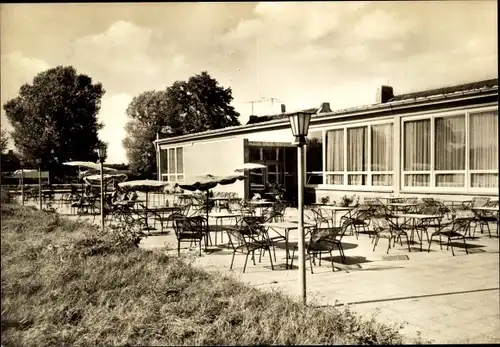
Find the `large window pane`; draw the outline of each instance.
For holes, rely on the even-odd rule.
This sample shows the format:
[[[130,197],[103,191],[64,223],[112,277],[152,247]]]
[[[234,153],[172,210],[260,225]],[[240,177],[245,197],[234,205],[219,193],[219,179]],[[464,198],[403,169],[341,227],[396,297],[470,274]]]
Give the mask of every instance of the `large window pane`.
[[[475,170],[498,170],[498,111],[494,111],[483,112],[470,115],[470,146],[470,169]]]
[[[371,140],[372,144],[371,154],[372,162],[372,171],[392,171],[393,169],[392,163],[393,163],[393,124],[384,124],[382,125],[376,125],[372,126],[372,136]]]
[[[465,115],[458,116],[435,118],[435,170],[465,170]]]
[[[431,124],[429,119],[424,120],[410,121],[404,123],[404,170],[409,171],[425,171],[430,170],[430,128]]]
[[[306,181],[307,184],[323,184],[323,177],[321,173],[323,169],[323,165],[322,138],[322,131],[316,131],[309,134],[306,140]]]
[[[161,149],[160,152],[160,162],[161,168],[160,166],[161,174],[167,174],[168,172],[168,154],[167,156],[168,150],[166,149]]]
[[[342,174],[338,175],[328,174],[326,176],[326,184],[335,185],[343,185],[344,181],[344,175]]]
[[[344,171],[344,132],[343,128],[338,130],[332,130],[326,132],[326,171]]]
[[[368,144],[367,127],[360,127],[358,128],[353,128],[347,129],[347,171],[363,171],[367,170],[368,158]]]
[[[170,148],[168,154],[168,173],[171,174],[175,173],[175,150],[174,148]]]
[[[176,156],[177,168],[177,172],[178,174],[182,174],[184,169],[183,168],[183,148],[181,147],[176,149]]]

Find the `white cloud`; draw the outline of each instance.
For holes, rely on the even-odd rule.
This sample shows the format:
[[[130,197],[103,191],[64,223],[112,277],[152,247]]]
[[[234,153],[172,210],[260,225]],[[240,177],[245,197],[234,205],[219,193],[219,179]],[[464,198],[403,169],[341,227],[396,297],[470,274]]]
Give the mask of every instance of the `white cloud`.
[[[101,101],[101,108],[98,117],[100,122],[104,123],[104,127],[99,132],[99,138],[108,144],[108,156],[107,163],[122,163],[127,162],[125,154],[122,145],[122,139],[125,138],[126,134],[124,127],[128,119],[127,120],[126,110],[133,97],[127,94],[126,94],[116,94],[118,95],[104,96]]]
[[[360,21],[354,26],[353,31],[358,38],[364,40],[388,40],[406,35],[412,28],[412,23],[406,18],[403,19],[389,13],[380,9],[378,9],[362,17]]]

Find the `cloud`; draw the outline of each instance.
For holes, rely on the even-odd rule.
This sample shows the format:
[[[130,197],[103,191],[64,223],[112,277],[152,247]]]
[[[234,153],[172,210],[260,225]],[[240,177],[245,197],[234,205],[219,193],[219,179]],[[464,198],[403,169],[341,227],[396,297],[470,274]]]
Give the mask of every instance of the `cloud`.
[[[99,138],[108,144],[108,156],[107,163],[123,163],[127,162],[125,154],[122,145],[122,139],[125,138],[126,134],[124,127],[128,119],[127,120],[126,110],[132,99],[131,95],[125,93],[109,96],[104,96],[101,101],[101,108],[97,119],[105,125],[99,132]]]
[[[379,9],[377,9],[362,17],[360,21],[354,26],[353,31],[357,38],[363,40],[389,40],[407,35],[412,29],[413,25],[408,18],[402,18]]]

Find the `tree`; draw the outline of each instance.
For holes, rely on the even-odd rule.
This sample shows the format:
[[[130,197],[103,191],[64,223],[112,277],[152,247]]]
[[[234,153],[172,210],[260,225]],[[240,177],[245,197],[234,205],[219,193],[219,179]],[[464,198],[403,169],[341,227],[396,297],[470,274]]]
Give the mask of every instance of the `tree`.
[[[157,133],[162,132],[173,134],[181,134],[181,126],[180,121],[170,106],[166,91],[147,91],[133,98],[127,109],[127,114],[130,120],[125,127],[127,136],[122,142],[130,165],[130,169],[136,174],[142,176],[150,176],[155,170],[155,150],[153,144]]]
[[[227,127],[240,124],[238,120],[239,115],[230,104],[233,98],[231,89],[221,87],[215,79],[211,78],[207,72],[193,76],[187,81],[177,81],[164,91],[147,91],[134,98],[127,109],[127,114],[131,120],[126,125],[127,138],[122,141],[132,170],[144,176],[151,176],[156,170],[156,155],[153,143],[157,133],[163,133],[169,136],[174,136]]]
[[[167,94],[172,108],[175,113],[181,120],[183,134],[195,133],[208,130],[218,129],[230,126],[241,125],[238,119],[239,114],[230,104],[233,99],[231,88],[222,88],[215,79],[211,78],[207,72],[203,72],[192,77],[186,82],[179,81],[174,83],[171,87],[167,88]]]
[[[1,129],[0,132],[0,152],[2,155],[6,151],[8,143],[8,135],[7,130],[3,129]]]
[[[35,166],[37,156],[42,159],[42,169],[48,169],[57,174],[63,162],[72,160],[97,161],[96,150],[100,142],[97,135],[98,130],[104,126],[97,121],[97,114],[100,108],[100,102],[105,91],[100,83],[93,84],[91,78],[86,75],[80,74],[71,66],[59,66],[40,73],[34,78],[31,85],[25,84],[20,88],[19,95],[4,104],[6,115],[14,129],[11,134],[16,148],[26,163]]]

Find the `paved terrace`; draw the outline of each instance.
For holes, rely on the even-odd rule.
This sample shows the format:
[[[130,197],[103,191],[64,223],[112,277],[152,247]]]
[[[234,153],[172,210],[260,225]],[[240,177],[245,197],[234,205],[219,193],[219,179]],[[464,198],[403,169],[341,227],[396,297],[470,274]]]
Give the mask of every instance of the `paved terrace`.
[[[403,332],[408,337],[415,336],[419,330],[423,337],[437,343],[500,343],[499,268],[499,238],[495,235],[491,239],[477,230],[476,238],[467,240],[470,254],[466,255],[462,244],[456,242],[455,257],[445,246],[441,251],[438,244],[433,242],[431,252],[420,252],[417,246],[412,247],[412,252],[399,245],[389,251],[390,258],[386,257],[387,240],[381,238],[375,252],[368,236],[361,233],[357,241],[355,236],[347,235],[342,239],[348,264],[341,264],[338,252],[333,252],[336,272],[332,272],[330,260],[326,257],[321,265],[313,265],[314,274],[310,273],[309,263],[306,259],[308,301],[316,305],[352,305],[353,310],[366,315],[376,314],[379,322],[406,322]],[[197,256],[197,249],[192,251],[186,249],[180,252],[193,255],[194,264],[209,271],[228,274],[249,285],[265,290],[278,290],[295,297],[299,292],[297,260],[292,270],[271,270],[268,255],[262,258],[262,262],[254,265],[249,258],[246,272],[242,273],[245,255],[236,255],[233,269],[229,270],[232,251],[220,243],[215,251]],[[169,247],[172,254],[176,254],[177,241],[173,230],[169,229],[168,234],[146,237],[140,245],[147,249]],[[284,263],[285,249],[276,249],[277,263]],[[296,217],[297,210],[289,209],[286,217]],[[290,232],[290,242],[297,240],[295,233]],[[180,247],[187,247],[184,242]]]

